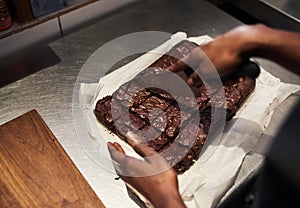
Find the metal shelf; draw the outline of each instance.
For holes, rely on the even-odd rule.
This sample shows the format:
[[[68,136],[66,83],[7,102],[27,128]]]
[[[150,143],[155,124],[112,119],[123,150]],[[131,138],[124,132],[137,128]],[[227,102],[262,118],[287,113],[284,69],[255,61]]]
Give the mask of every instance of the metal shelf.
[[[14,22],[13,26],[9,29],[0,33],[0,40],[8,37],[15,34],[45,22],[56,18],[60,16],[75,10],[79,8],[83,7],[96,1],[98,0],[84,0],[86,1],[78,0],[69,0],[67,1],[66,2],[66,7],[56,12],[51,13],[43,16],[39,18],[36,18],[31,21],[26,22],[24,23],[20,23]]]
[[[250,1],[232,0],[231,2],[236,6],[254,17],[258,19],[262,22],[272,27],[277,28],[294,31],[300,31],[300,18],[299,20],[300,12],[300,5],[299,7],[300,2],[297,0],[256,0]]]

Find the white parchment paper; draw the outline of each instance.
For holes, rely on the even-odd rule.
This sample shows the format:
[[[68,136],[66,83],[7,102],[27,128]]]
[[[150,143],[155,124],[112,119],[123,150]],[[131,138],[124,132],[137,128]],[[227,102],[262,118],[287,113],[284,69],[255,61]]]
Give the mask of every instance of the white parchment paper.
[[[257,79],[256,88],[233,119],[226,123],[223,135],[220,141],[215,145],[210,145],[202,154],[196,163],[187,171],[183,174],[178,176],[180,192],[185,202],[188,207],[195,207],[208,208],[214,206],[231,186],[234,180],[236,174],[246,154],[254,149],[259,139],[268,125],[274,110],[278,105],[292,93],[299,90],[300,86],[284,83],[261,68],[261,73]],[[186,33],[179,32],[172,36],[169,40],[159,47],[124,66],[100,79],[99,83],[91,84],[82,84],[80,90],[80,101],[85,117],[86,115],[89,136],[93,139],[99,140],[99,154],[102,154],[103,162],[102,166],[108,171],[104,174],[110,175],[114,175],[114,168],[108,159],[110,158],[106,145],[107,141],[116,141],[120,143],[128,155],[139,157],[127,144],[117,137],[108,132],[97,120],[93,112],[97,100],[107,95],[111,95],[120,85],[131,79],[138,73],[160,57],[164,53],[171,49],[175,44],[186,38]],[[187,38],[187,39],[202,45],[212,40],[207,36]],[[114,182],[114,191],[119,190],[120,194],[124,195],[124,184],[119,183],[121,187],[117,188]],[[126,205],[122,203],[126,208]]]

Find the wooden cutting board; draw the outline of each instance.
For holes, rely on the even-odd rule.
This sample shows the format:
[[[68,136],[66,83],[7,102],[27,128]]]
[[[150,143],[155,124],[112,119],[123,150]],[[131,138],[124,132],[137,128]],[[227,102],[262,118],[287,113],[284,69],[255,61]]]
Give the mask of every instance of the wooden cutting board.
[[[37,208],[46,207],[95,208],[104,206],[75,166],[45,123],[37,111],[33,110],[7,123],[0,126],[0,208],[25,207]]]

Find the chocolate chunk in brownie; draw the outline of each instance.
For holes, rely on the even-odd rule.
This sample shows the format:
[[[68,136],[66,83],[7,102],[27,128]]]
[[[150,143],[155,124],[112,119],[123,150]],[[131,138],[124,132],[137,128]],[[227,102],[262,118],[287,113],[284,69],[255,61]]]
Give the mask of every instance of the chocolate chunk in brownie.
[[[175,96],[164,90],[160,88],[150,87],[151,88],[147,88],[147,92],[148,91],[154,95],[161,98],[168,100],[170,102],[174,102],[172,101],[176,100],[176,94]]]

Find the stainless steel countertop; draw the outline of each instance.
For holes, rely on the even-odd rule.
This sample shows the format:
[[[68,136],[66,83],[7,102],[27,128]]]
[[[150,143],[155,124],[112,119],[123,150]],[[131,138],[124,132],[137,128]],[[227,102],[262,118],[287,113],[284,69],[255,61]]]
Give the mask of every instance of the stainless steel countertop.
[[[274,8],[286,13],[286,14],[292,16],[290,17],[297,19],[299,22],[300,20],[300,2],[297,0],[262,0],[262,2],[266,3],[273,7],[275,7]]]
[[[90,169],[87,167],[93,163],[84,152],[81,147],[74,128],[72,114],[72,97],[74,85],[78,74],[83,64],[92,53],[102,45],[115,38],[129,33],[148,30],[161,31],[172,33],[179,31],[183,31],[187,32],[188,36],[197,36],[206,34],[215,37],[242,23],[230,16],[224,13],[206,1],[192,0],[143,0],[127,7],[95,20],[87,25],[83,25],[80,29],[72,32],[49,44],[51,48],[61,59],[61,63],[56,65],[42,70],[4,87],[0,88],[0,125],[32,109],[36,109],[41,115],[74,162],[107,207],[115,207],[110,202],[109,198],[105,197],[105,187],[101,188],[101,184],[97,184],[97,177],[101,177],[101,168]],[[300,79],[295,74],[290,73],[273,63],[259,59],[259,63],[268,71],[287,82],[300,84]],[[247,176],[251,168],[255,171],[259,165],[254,163],[248,171],[243,171],[243,176]],[[279,113],[283,116],[288,112],[288,108]],[[291,106],[294,101],[290,101],[291,104],[285,106]],[[273,121],[274,125],[279,122]]]

